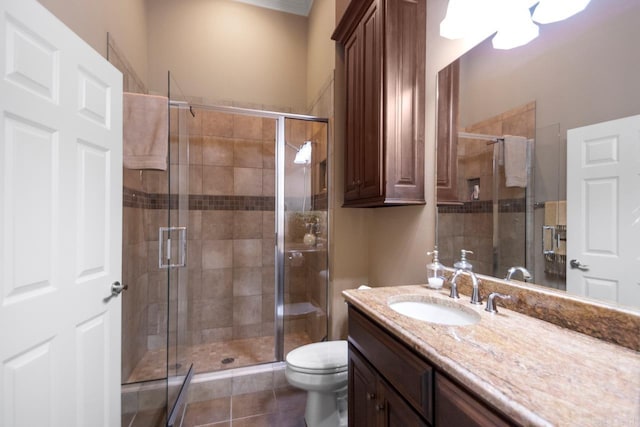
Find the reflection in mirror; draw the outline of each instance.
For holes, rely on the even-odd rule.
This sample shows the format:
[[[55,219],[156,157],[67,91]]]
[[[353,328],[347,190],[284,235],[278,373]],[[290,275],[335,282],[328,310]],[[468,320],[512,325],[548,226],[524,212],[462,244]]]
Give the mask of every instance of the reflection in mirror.
[[[458,259],[461,248],[475,251],[470,260],[476,272],[504,278],[508,268],[515,265],[523,265],[533,274],[533,283],[566,290],[567,252],[567,235],[572,225],[566,221],[567,180],[572,180],[566,176],[567,130],[639,114],[640,84],[640,57],[635,42],[640,39],[640,3],[623,0],[594,0],[582,13],[562,22],[541,27],[540,37],[528,45],[508,51],[494,50],[489,39],[477,46],[439,73],[438,92],[437,166],[438,204],[437,240],[442,262],[450,266]],[[524,186],[507,186],[505,174],[504,138],[510,135],[527,139],[529,178]],[[638,307],[640,302],[630,298],[618,303]],[[635,283],[618,283],[617,286],[639,286]],[[621,199],[636,197],[632,194],[620,194]]]

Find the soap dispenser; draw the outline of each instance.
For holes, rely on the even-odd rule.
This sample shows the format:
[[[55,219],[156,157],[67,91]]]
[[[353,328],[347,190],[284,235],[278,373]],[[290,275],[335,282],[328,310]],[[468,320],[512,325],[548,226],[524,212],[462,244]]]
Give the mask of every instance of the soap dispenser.
[[[438,255],[438,251],[436,246],[432,252],[428,252],[427,255],[433,255],[433,259],[432,262],[426,265],[427,273],[427,277],[428,281],[427,286],[434,289],[438,289],[442,288],[444,281],[444,266],[439,262]]]
[[[472,271],[473,268],[471,263],[467,261],[466,256],[468,254],[473,254],[473,252],[469,250],[462,249],[461,252],[461,259],[458,261],[454,263],[454,268],[468,271]]]

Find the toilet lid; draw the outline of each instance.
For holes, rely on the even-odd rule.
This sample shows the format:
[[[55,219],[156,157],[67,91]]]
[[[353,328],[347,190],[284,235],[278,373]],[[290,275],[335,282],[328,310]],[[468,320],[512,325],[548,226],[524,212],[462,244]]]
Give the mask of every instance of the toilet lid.
[[[300,372],[313,373],[324,373],[339,372],[347,370],[348,360],[348,348],[347,341],[329,341],[310,344],[297,348],[288,353],[286,357],[286,361],[290,368]]]

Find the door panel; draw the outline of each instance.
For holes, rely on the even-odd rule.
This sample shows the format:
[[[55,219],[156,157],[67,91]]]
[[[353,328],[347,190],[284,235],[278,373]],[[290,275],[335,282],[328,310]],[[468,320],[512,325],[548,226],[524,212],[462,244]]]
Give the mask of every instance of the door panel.
[[[640,269],[640,191],[640,115],[569,130],[567,148],[567,217],[569,225],[567,229],[567,290],[572,293],[611,301],[630,306],[640,306],[640,285],[637,273]]]
[[[359,186],[359,198],[380,197],[383,193],[382,160],[383,156],[381,138],[381,117],[380,100],[382,89],[381,77],[382,71],[381,48],[381,37],[382,25],[378,3],[374,1],[370,7],[362,21],[362,84],[362,137],[359,149],[360,157],[360,172],[357,177]]]
[[[359,185],[357,182],[360,177],[359,153],[363,134],[362,127],[362,123],[360,119],[362,104],[362,92],[359,79],[360,74],[362,45],[361,38],[361,31],[356,30],[345,44],[345,60],[347,87],[346,99],[347,105],[346,112],[347,116],[346,121],[346,136],[344,157],[345,155],[344,200],[354,200],[358,199],[359,193]]]
[[[0,378],[0,424],[8,426],[120,425],[120,299],[111,295],[111,283],[121,280],[122,120],[122,75],[34,0],[5,0],[0,5],[0,69],[6,71],[0,85],[0,295]]]

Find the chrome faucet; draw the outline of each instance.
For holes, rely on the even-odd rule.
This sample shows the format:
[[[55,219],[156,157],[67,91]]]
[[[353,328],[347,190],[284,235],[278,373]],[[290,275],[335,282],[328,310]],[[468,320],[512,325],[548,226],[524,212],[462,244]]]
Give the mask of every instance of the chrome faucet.
[[[450,296],[454,297],[452,296],[454,292],[457,296],[457,280],[460,275],[465,274],[469,275],[471,278],[473,287],[472,291],[471,302],[473,304],[482,304],[479,292],[479,287],[480,281],[475,274],[469,270],[459,269],[456,270],[451,282],[451,288],[452,288]]]
[[[497,304],[494,301],[495,297],[504,300],[510,300],[513,298],[509,295],[502,294],[495,292],[492,293],[490,293],[487,300],[487,304],[485,310],[491,313],[496,313],[498,312],[497,308]]]
[[[509,268],[507,274],[505,278],[505,280],[511,280],[513,274],[519,271],[522,273],[523,279],[525,282],[532,279],[532,275],[530,273],[525,267],[519,266],[516,266]]]

